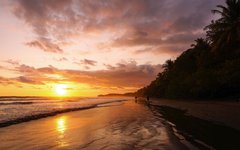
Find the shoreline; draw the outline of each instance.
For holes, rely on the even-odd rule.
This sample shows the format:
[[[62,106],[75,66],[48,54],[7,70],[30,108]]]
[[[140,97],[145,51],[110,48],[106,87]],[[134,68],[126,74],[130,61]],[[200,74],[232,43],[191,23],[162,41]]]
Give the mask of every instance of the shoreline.
[[[93,109],[89,109],[61,114],[55,116],[22,123],[11,126],[0,128],[1,135],[0,136],[0,149],[145,149],[153,149],[157,147],[161,149],[168,149],[185,150],[188,148],[179,141],[179,140],[163,122],[161,119],[156,117],[149,108],[144,105],[135,103],[133,99],[128,101],[121,101],[102,105]]]
[[[71,108],[60,110],[59,110],[52,112],[45,113],[41,114],[26,116],[22,118],[19,118],[3,122],[0,122],[0,128],[6,127],[17,124],[31,121],[40,119],[49,117],[56,116],[56,115],[66,113],[75,111],[79,111],[83,110],[96,108],[102,105],[116,102],[128,101],[125,99],[126,100],[122,99],[124,100],[119,100],[107,102],[100,103],[93,105],[86,106],[82,107],[75,108]]]

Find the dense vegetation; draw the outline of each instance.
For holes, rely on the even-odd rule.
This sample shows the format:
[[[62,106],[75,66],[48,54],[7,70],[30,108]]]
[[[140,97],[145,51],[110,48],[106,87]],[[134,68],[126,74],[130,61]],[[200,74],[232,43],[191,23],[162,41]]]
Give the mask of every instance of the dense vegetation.
[[[98,95],[98,97],[129,97],[130,95],[130,97],[134,96],[134,93],[126,93],[122,94],[116,93],[108,93],[110,94],[106,94]]]
[[[135,95],[144,96],[174,98],[213,98],[236,97],[240,97],[240,0],[226,0],[226,6],[218,5],[216,9],[211,12],[220,14],[220,18],[211,22],[211,24],[205,27],[206,35],[206,39],[202,38],[195,40],[195,44],[192,45],[191,48],[182,53],[176,60],[167,60],[163,67],[164,67],[164,71],[158,74],[157,78],[149,85],[137,91]]]

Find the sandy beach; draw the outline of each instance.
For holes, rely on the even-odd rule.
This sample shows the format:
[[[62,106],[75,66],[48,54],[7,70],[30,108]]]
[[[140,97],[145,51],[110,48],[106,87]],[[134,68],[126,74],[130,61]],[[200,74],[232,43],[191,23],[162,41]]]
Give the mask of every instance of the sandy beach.
[[[55,116],[20,123],[0,128],[0,149],[77,149],[95,150],[100,149],[152,149],[178,149],[224,149],[226,148],[234,150],[240,148],[239,140],[240,136],[238,123],[239,119],[237,115],[232,115],[239,111],[239,104],[222,102],[194,102],[167,100],[156,100],[152,99],[150,104],[145,103],[147,101],[130,99],[125,101],[118,101],[97,105],[99,106],[93,108],[59,114]],[[231,111],[228,107],[232,107]],[[223,118],[223,115],[228,116]]]
[[[0,76],[0,150],[240,150],[240,4],[240,0],[127,0],[0,0],[0,31],[1,35]]]
[[[178,100],[158,99],[152,99],[152,105],[165,106],[167,106],[183,110],[186,110],[186,114],[194,116],[201,119],[206,120],[220,124],[234,128],[240,130],[240,118],[238,114],[240,114],[240,102],[230,101],[201,101],[193,100],[189,101],[185,100]]]
[[[116,102],[102,105],[96,108],[60,114],[56,116],[41,119],[18,124],[6,127],[0,128],[0,149],[187,149],[173,133],[172,133],[170,128],[166,125],[164,120],[154,115],[150,109],[144,105],[136,103],[132,100],[124,102]]]

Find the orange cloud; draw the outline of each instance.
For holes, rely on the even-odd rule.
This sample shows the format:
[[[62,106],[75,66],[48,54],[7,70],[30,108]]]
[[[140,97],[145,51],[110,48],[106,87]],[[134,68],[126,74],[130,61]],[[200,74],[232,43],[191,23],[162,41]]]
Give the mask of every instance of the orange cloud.
[[[29,42],[28,42],[25,44],[31,47],[36,47],[42,49],[43,51],[57,53],[61,53],[64,51],[56,44],[52,43],[49,39],[43,38],[40,39]]]
[[[1,83],[10,82],[16,82],[20,83],[38,85],[50,83],[65,82],[81,83],[87,84],[91,86],[110,87],[132,87],[137,88],[147,84],[156,77],[155,76],[162,70],[161,65],[151,65],[149,64],[139,65],[134,61],[130,61],[132,62],[119,63],[115,66],[112,66],[111,70],[109,69],[106,70],[88,71],[61,69],[56,68],[52,66],[45,67],[41,68],[37,68],[22,64],[16,65],[15,66],[14,72],[22,75],[14,78],[2,78]]]

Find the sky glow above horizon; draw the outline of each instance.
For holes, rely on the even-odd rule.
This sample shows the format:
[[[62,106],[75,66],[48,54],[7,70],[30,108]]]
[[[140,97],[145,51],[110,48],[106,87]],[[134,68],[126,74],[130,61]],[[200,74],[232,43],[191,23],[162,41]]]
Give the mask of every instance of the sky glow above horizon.
[[[224,3],[224,0],[111,0],[1,0],[0,5],[0,39],[1,43],[0,48],[1,53],[0,58],[0,96],[13,95],[18,95],[55,96],[54,88],[58,85],[66,85],[68,95],[73,96],[95,96],[99,94],[132,92],[150,83],[162,69],[161,65],[168,59],[174,59],[185,50],[199,37],[204,37],[203,27],[210,23],[214,16],[211,11],[216,5]]]

